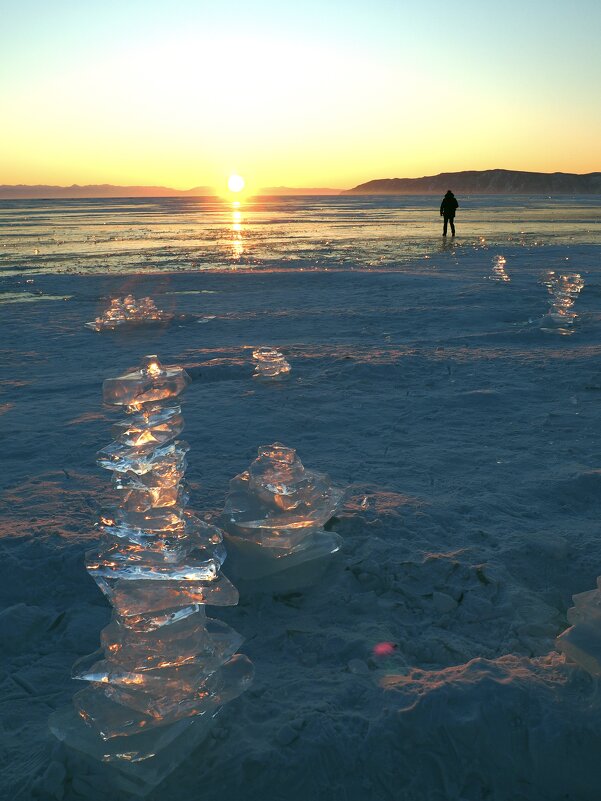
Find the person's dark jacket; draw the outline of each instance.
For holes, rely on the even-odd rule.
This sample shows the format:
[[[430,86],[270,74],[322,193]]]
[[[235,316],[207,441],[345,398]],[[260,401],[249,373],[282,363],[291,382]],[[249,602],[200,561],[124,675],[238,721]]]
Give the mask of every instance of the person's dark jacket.
[[[440,215],[450,218],[454,218],[455,212],[459,205],[453,193],[449,191],[445,195],[442,201],[440,208]]]

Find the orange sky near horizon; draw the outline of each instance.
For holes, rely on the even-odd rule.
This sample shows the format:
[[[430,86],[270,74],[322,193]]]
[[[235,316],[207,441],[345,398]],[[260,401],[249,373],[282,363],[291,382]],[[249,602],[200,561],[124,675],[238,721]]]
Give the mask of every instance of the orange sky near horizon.
[[[463,0],[448,18],[448,3],[434,0],[428,9],[386,0],[375,0],[367,8],[354,0],[326,7],[311,0],[297,11],[283,9],[272,0],[258,0],[253,9],[236,1],[225,9],[200,10],[191,0],[174,0],[169,9],[154,0],[81,5],[71,0],[26,0],[7,11],[0,35],[0,78],[3,106],[0,184],[76,184],[161,185],[181,189],[204,186],[221,189],[232,172],[245,176],[250,191],[269,186],[348,188],[375,178],[412,177],[464,170],[498,168],[539,171],[590,172],[600,170],[601,104],[596,101],[601,60],[596,42],[601,4],[581,0],[553,15],[554,1],[532,0],[527,9],[515,0],[508,0],[503,9],[485,9],[475,0]]]

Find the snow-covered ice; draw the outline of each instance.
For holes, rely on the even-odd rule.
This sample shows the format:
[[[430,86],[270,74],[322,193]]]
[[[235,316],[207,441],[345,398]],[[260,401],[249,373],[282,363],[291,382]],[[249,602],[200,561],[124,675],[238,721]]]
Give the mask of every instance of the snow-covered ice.
[[[0,249],[2,486],[1,573],[2,710],[0,798],[105,800],[98,777],[55,741],[47,727],[49,713],[69,703],[77,685],[69,678],[72,662],[95,649],[111,610],[84,568],[84,552],[99,540],[95,520],[112,498],[93,456],[115,421],[99,400],[103,378],[125,372],[147,352],[185,368],[192,380],[185,397],[186,438],[194,455],[188,469],[190,504],[215,521],[223,508],[230,478],[246,469],[262,443],[290,442],[307,465],[350,487],[345,504],[327,527],[342,538],[341,552],[318,583],[303,591],[243,594],[237,607],[221,608],[213,615],[240,633],[256,672],[253,687],[223,708],[207,741],[178,767],[151,798],[163,801],[333,801],[598,801],[601,704],[597,678],[567,662],[554,641],[567,627],[572,595],[593,590],[601,568],[601,219],[599,198],[462,199],[456,241],[440,243],[437,198],[279,200],[246,208],[234,239],[229,209],[184,202],[72,201],[80,216],[64,214],[68,201],[0,203]],[[84,328],[114,296],[153,296],[158,307],[178,313],[170,328],[135,329],[97,338]],[[571,304],[570,337],[544,327],[550,299],[543,282],[549,273],[581,276],[583,286]],[[253,382],[252,350],[273,341],[295,367],[285,382]]]

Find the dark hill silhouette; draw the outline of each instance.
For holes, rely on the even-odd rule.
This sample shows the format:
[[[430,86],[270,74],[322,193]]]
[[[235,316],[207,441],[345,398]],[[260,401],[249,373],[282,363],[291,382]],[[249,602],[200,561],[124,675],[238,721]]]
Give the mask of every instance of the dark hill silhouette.
[[[560,173],[543,173],[496,169],[480,171],[464,171],[417,178],[399,178],[374,180],[358,185],[344,194],[442,194],[450,188],[457,194],[601,194],[601,172],[585,174]]]

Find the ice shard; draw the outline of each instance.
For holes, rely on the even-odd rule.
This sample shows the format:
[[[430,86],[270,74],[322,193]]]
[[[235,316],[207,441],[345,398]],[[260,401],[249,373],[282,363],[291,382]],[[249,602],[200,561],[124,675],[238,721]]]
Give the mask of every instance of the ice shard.
[[[596,588],[573,596],[574,606],[568,610],[568,621],[572,625],[557,638],[556,642],[558,649],[566,655],[569,659],[594,676],[601,676],[601,577],[598,577]]]
[[[282,572],[281,588],[286,586],[284,571],[290,576],[292,584],[325,569],[329,558],[340,549],[341,537],[334,532],[325,530],[323,526],[333,517],[341,503],[345,491],[333,485],[327,475],[305,469],[295,450],[278,443],[258,448],[258,456],[248,469],[231,480],[221,522],[225,530],[233,572],[241,579],[262,579]]]
[[[173,315],[157,308],[155,302],[149,297],[136,298],[130,294],[122,298],[112,298],[109,305],[101,315],[94,320],[85,324],[89,328],[98,332],[114,330],[120,328],[161,324],[167,323],[172,319]]]
[[[287,376],[291,372],[291,367],[281,352],[275,349],[267,347],[262,347],[253,350],[253,359],[255,363],[255,371],[253,377],[260,379],[281,379]]]
[[[542,331],[553,331],[560,334],[571,334],[573,325],[578,315],[574,308],[575,301],[584,286],[584,281],[579,273],[565,274],[559,274],[554,271],[549,271],[545,276],[542,282],[551,296],[551,305],[547,314],[543,319]]]
[[[111,471],[120,503],[101,517],[102,538],[97,549],[86,554],[86,568],[114,608],[111,621],[101,634],[101,650],[75,663],[73,676],[89,684],[74,696],[74,710],[54,714],[50,727],[62,741],[104,762],[115,762],[128,776],[130,791],[143,794],[175,766],[180,755],[205,736],[212,718],[223,704],[240,694],[251,682],[254,668],[246,656],[236,653],[242,638],[225,624],[206,616],[205,605],[236,605],[239,592],[220,571],[226,554],[221,530],[194,515],[186,506],[188,498],[184,482],[188,446],[177,438],[183,429],[183,418],[176,400],[190,381],[181,367],[163,367],[156,356],[147,356],[139,368],[103,383],[104,402],[124,409],[129,417],[113,427],[117,439],[98,453],[98,464]],[[145,761],[154,761],[149,774]],[[165,748],[169,757],[160,756]]]

